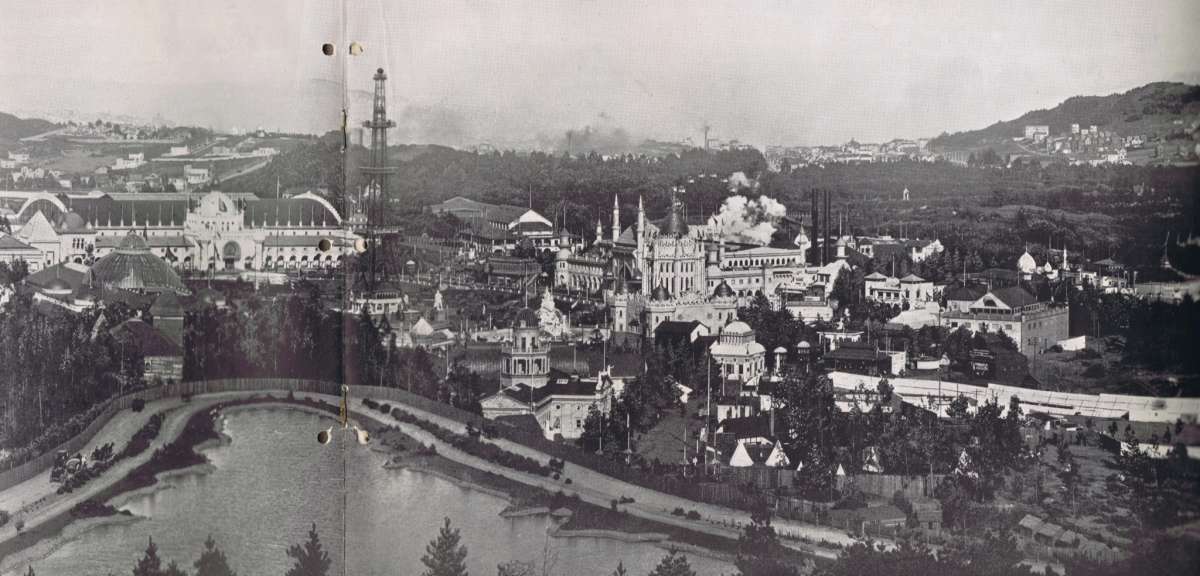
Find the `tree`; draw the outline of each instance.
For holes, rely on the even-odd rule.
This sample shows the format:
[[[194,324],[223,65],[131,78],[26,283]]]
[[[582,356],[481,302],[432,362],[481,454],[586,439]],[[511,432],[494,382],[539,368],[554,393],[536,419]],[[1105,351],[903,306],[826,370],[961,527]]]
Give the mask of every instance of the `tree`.
[[[205,542],[205,548],[194,564],[196,570],[196,576],[236,576],[236,573],[230,568],[225,553],[216,547],[215,541],[210,534]]]
[[[133,570],[133,576],[163,576],[161,560],[158,555],[158,549],[150,536],[147,548],[143,556],[138,562]]]
[[[323,550],[314,522],[308,533],[308,539],[302,546],[298,544],[291,546],[286,554],[295,560],[294,566],[286,572],[286,576],[327,576],[331,563],[328,553]]]
[[[653,571],[650,572],[649,576],[696,576],[696,572],[692,570],[685,556],[679,553],[675,550],[671,550],[660,562]]]
[[[886,378],[881,378],[877,386],[877,392],[879,396],[879,400],[880,404],[888,404],[891,402],[894,390],[894,387],[890,384]]]
[[[468,552],[466,547],[460,544],[460,534],[458,529],[452,529],[450,519],[446,517],[437,537],[426,546],[426,551],[420,561],[428,568],[423,572],[423,576],[468,576],[465,561]]]
[[[742,576],[794,576],[800,573],[796,567],[785,564],[781,557],[783,549],[771,524],[769,508],[763,506],[751,514],[751,523],[745,526],[738,540],[736,565]]]
[[[969,401],[965,396],[960,394],[950,402],[947,410],[947,414],[951,419],[962,420],[968,416]]]

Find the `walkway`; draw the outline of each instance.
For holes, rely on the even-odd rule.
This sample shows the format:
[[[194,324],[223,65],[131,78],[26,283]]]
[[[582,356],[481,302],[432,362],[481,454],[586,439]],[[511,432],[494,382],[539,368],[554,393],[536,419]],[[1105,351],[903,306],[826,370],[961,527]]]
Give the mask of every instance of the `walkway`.
[[[610,506],[611,501],[623,497],[633,498],[635,502],[619,506],[635,516],[700,532],[736,539],[741,533],[741,527],[751,521],[748,513],[667,494],[626,482],[568,462],[559,480],[519,472],[478,458],[460,451],[441,441],[421,428],[357,405],[352,407],[356,416],[369,418],[378,422],[399,427],[405,433],[425,444],[435,444],[440,455],[473,468],[491,471],[522,483],[568,494],[577,493],[584,501],[604,507]],[[781,519],[773,519],[772,524],[778,534],[787,538],[781,542],[788,547],[817,556],[836,558],[838,550],[816,546],[796,540],[801,537],[817,543],[823,541],[845,545],[854,544],[857,540],[845,532],[831,528]],[[467,433],[465,424],[405,405],[403,409],[419,417],[461,434]],[[486,440],[506,450],[546,463],[550,456],[526,446],[502,439]],[[705,521],[687,520],[671,513],[676,507],[699,512]],[[565,478],[571,478],[572,484],[565,484]]]

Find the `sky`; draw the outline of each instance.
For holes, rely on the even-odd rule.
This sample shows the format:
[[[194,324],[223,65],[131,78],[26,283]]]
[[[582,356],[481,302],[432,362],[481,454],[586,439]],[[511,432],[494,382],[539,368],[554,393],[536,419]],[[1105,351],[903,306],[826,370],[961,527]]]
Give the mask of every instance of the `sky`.
[[[40,1],[0,0],[0,111],[68,111],[154,117],[223,129],[260,127],[317,133],[338,127],[343,105],[356,125],[369,115],[371,76],[377,67],[388,70],[389,113],[398,121],[391,140],[469,146],[484,142],[500,146],[555,142],[569,130],[625,131],[631,139],[700,140],[705,125],[714,137],[757,144],[825,144],[921,137],[985,126],[1074,96],[1119,93],[1152,81],[1200,81],[1200,3],[1194,0],[1128,1],[827,2],[791,1],[689,2],[575,1],[247,0],[198,3],[172,0]],[[337,45],[333,58],[320,54],[324,41]],[[365,47],[361,56],[347,55],[351,40]]]

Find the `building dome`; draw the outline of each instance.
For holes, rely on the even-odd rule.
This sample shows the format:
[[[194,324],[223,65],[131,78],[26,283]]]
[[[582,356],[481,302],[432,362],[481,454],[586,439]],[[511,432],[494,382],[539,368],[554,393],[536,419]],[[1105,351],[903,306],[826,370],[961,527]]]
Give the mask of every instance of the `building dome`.
[[[82,216],[75,212],[69,212],[64,219],[61,228],[64,232],[78,232],[85,231],[88,226]]]
[[[513,326],[515,328],[537,328],[539,325],[539,316],[535,310],[528,308],[523,308],[516,315]]]
[[[747,335],[752,333],[753,331],[749,325],[742,321],[734,321],[725,327],[723,333],[730,335]]]
[[[778,346],[774,351],[775,354],[785,354],[787,353],[787,349],[782,346]]]
[[[134,232],[123,238],[115,250],[97,261],[92,268],[92,274],[97,285],[113,288],[156,293],[169,290],[181,294],[188,294],[187,290],[176,273],[165,261],[151,253],[145,239]]]
[[[571,251],[568,247],[564,246],[558,251],[556,258],[560,261],[564,261],[568,259],[573,255]]]
[[[73,290],[69,283],[62,279],[57,277],[47,283],[43,291],[45,294],[53,296],[63,296],[72,294]]]
[[[661,230],[660,234],[670,237],[683,237],[687,235],[688,231],[688,226],[679,207],[679,203],[676,198],[674,189],[672,189],[669,212]]]
[[[811,346],[807,341],[803,340],[801,341],[800,341],[797,347],[802,350],[806,350],[811,348]]]
[[[714,291],[714,297],[719,298],[727,298],[736,296],[733,290],[726,281],[722,280],[722,281],[717,287]]]
[[[660,285],[653,290],[651,294],[651,301],[668,301],[672,299],[672,295],[666,287],[662,285]]]
[[[1018,260],[1017,267],[1020,272],[1026,274],[1031,274],[1035,272],[1037,268],[1036,262],[1033,256],[1026,251],[1025,251]]]

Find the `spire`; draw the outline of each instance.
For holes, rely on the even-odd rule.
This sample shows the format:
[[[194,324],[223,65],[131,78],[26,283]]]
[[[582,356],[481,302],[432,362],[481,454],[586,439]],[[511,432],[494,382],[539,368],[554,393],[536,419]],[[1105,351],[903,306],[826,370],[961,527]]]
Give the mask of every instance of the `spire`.
[[[620,232],[620,212],[618,196],[614,193],[612,219],[612,228],[611,237],[614,244],[617,242]]]

